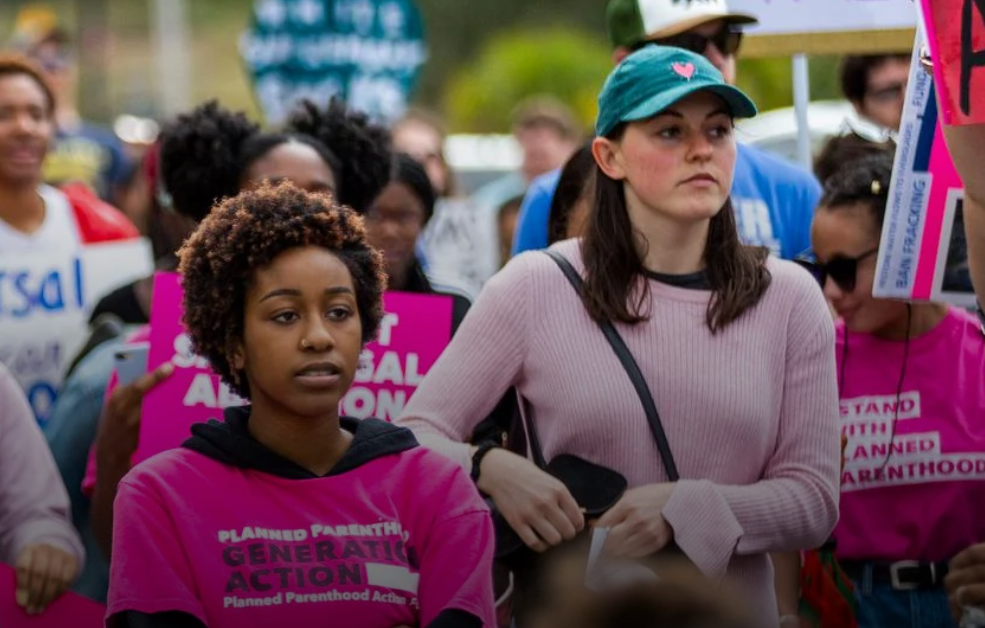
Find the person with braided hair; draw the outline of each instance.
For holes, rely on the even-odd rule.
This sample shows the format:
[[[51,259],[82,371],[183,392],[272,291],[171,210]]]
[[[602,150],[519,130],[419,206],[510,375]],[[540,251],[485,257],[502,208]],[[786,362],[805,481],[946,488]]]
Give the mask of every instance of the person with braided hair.
[[[364,345],[376,337],[383,315],[384,270],[380,254],[368,243],[362,219],[327,195],[306,193],[286,182],[276,187],[265,184],[222,202],[207,216],[179,253],[184,292],[184,321],[196,351],[248,405],[225,410],[225,420],[196,425],[185,445],[145,460],[120,482],[116,503],[107,626],[115,628],[242,628],[268,626],[362,628],[493,628],[492,574],[493,532],[488,510],[463,470],[442,455],[420,447],[409,430],[374,419],[355,420],[339,416],[339,403],[354,379]]]

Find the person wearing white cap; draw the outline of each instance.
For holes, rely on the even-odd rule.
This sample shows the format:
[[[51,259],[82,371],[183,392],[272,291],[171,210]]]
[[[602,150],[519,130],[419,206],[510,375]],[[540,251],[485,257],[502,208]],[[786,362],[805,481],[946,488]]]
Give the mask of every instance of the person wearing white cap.
[[[734,83],[736,59],[742,36],[741,26],[758,24],[758,20],[750,15],[731,11],[724,0],[610,0],[607,9],[607,23],[610,39],[614,47],[614,62],[619,63],[631,52],[650,43],[680,47],[703,55],[722,73],[728,83]]]
[[[703,55],[722,73],[728,83],[735,83],[736,61],[742,38],[741,26],[757,23],[755,17],[730,10],[725,0],[610,0],[607,9],[607,24],[615,62],[619,63],[631,52],[651,43],[678,47]],[[765,246],[781,258],[792,259],[810,246],[810,223],[822,189],[810,173],[749,145],[739,144],[732,195],[740,236],[745,243]],[[545,248],[548,243],[547,231],[550,203],[560,174],[555,172],[534,180],[525,198],[518,222],[513,250],[514,255],[526,250]]]

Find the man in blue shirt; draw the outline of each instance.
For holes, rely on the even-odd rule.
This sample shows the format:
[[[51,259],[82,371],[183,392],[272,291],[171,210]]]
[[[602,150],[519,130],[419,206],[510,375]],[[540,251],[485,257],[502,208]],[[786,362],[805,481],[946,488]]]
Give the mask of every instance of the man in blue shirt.
[[[732,199],[740,236],[745,243],[766,246],[776,255],[791,259],[810,247],[810,224],[822,190],[812,174],[752,146],[739,143],[732,192]],[[691,50],[708,58],[731,84],[735,82],[736,56],[742,36],[739,26],[756,22],[754,17],[729,11],[725,0],[610,0],[607,10],[607,21],[610,38],[614,47],[613,59],[617,64],[634,51],[651,43],[674,46]],[[551,202],[560,172],[552,172],[535,179],[530,186],[520,211],[513,248],[513,254],[543,248],[548,245],[548,224]]]

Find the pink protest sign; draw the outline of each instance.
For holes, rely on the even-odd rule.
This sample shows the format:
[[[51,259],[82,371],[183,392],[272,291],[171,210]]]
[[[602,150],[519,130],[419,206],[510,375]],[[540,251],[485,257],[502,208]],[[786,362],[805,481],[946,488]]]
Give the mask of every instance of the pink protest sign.
[[[63,628],[67,627],[78,628],[102,628],[105,620],[106,607],[91,600],[70,592],[64,594],[56,600],[41,615],[27,615],[16,603],[16,574],[13,568],[0,563],[0,625],[4,628]]]
[[[925,25],[941,103],[941,118],[945,126],[985,123],[985,0],[921,0],[922,15]]]
[[[963,186],[946,146],[934,91],[934,81],[922,68],[917,58],[923,41],[918,34],[900,131],[873,292],[874,296],[919,301],[945,301],[964,306],[973,306],[975,301],[969,277],[963,215]]]
[[[190,340],[181,322],[183,311],[180,278],[178,274],[162,273],[155,275],[148,368],[152,370],[169,361],[175,365],[174,373],[144,398],[141,429],[138,449],[134,458],[135,463],[162,451],[176,447],[190,436],[190,425],[214,419],[222,420],[223,408],[244,403],[220,379],[210,368],[206,360],[193,353]]]
[[[445,296],[387,292],[384,297],[385,314],[377,341],[368,345],[361,355],[360,365],[351,388],[341,402],[341,415],[357,418],[373,417],[389,421],[396,419],[424,376],[450,342],[452,322],[452,299]]]
[[[190,434],[190,425],[214,418],[221,420],[223,408],[244,403],[211,370],[205,360],[192,352],[191,343],[182,324],[182,291],[179,276],[174,274],[158,274],[155,279],[148,366],[152,369],[170,360],[175,366],[175,372],[144,399],[140,440],[135,462],[180,445]],[[373,417],[391,421],[398,416],[421,380],[450,341],[452,322],[452,301],[450,297],[390,292],[384,295],[385,314],[377,341],[366,346],[360,358],[360,364],[351,388],[341,403],[340,414],[356,418]]]

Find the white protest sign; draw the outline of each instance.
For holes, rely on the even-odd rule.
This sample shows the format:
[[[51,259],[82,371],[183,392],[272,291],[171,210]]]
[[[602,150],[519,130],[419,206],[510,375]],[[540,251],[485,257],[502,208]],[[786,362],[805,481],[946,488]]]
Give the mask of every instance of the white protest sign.
[[[470,200],[440,200],[421,238],[420,246],[427,264],[428,277],[439,287],[456,289],[470,298],[476,298],[486,281],[498,271],[499,254],[498,243],[499,239],[495,212]]]
[[[760,19],[759,25],[746,28],[750,35],[782,35],[787,34],[858,31],[875,31],[914,28],[916,24],[916,10],[912,0],[729,0],[728,4],[731,11],[750,14]]]
[[[145,240],[129,241],[88,246],[78,251],[51,251],[13,255],[0,255],[0,359],[11,371],[26,393],[39,422],[43,424],[49,416],[62,382],[66,368],[87,338],[89,315],[100,298],[115,288],[153,273],[151,245]]]
[[[875,297],[919,301],[944,301],[965,307],[974,307],[975,297],[970,280],[963,212],[963,185],[951,159],[941,128],[933,77],[924,71],[918,57],[924,41],[919,33],[916,41],[899,135],[880,247],[873,293]]]

